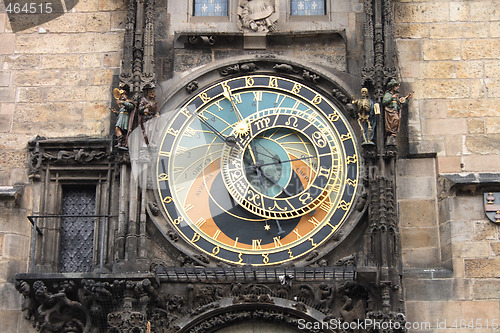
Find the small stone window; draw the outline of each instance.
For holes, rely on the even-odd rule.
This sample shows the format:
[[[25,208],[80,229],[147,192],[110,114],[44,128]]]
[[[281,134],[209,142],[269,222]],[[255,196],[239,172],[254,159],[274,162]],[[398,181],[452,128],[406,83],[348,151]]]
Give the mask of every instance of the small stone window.
[[[326,0],[291,0],[291,16],[313,16],[326,15]]]
[[[228,0],[194,0],[194,16],[228,16]]]
[[[63,186],[62,205],[62,212],[60,237],[59,272],[91,272],[93,268],[94,236],[94,232],[95,218],[91,217],[96,214],[96,190],[95,186]]]

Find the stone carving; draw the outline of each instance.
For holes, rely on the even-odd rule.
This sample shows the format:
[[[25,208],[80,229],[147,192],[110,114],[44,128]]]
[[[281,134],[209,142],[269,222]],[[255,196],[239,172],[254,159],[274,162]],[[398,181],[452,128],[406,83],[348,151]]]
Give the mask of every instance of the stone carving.
[[[198,89],[198,82],[196,81],[192,81],[188,83],[185,88],[188,93],[189,94],[190,94]]]
[[[399,90],[400,84],[395,79],[391,79],[387,85],[387,90],[383,97],[382,104],[384,105],[385,113],[385,127],[387,139],[386,144],[389,145],[396,145],[396,137],[399,131],[400,127],[401,111],[403,106],[406,106],[414,93],[410,93],[403,97],[399,97]]]
[[[35,320],[34,324],[37,329],[42,332],[73,332],[77,333],[84,332],[85,328],[90,325],[88,319],[81,303],[70,300],[65,293],[75,286],[69,283],[65,285],[69,290],[63,289],[55,293],[49,292],[44,282],[39,280],[34,282],[32,287],[34,295],[34,300],[23,304],[32,307],[26,310],[29,315]],[[26,283],[21,283],[18,288],[26,293],[27,289]]]
[[[292,74],[296,74],[299,72],[295,70],[294,70],[292,66],[287,64],[277,64],[273,66],[273,70],[274,69],[279,72]]]
[[[238,18],[239,16],[238,26],[240,30],[252,32],[272,32],[276,30],[278,16],[275,10],[275,5],[274,0],[240,0],[238,11]]]
[[[306,80],[310,81],[316,84],[318,83],[321,77],[318,75],[307,70],[303,70],[302,77]]]
[[[230,66],[227,67],[222,70],[221,70],[220,74],[224,76],[231,75],[229,74],[244,73],[253,72],[259,68],[253,63],[246,63],[244,64],[237,64]]]
[[[215,44],[216,40],[214,36],[203,36],[197,35],[195,36],[189,36],[188,39],[188,43],[192,45],[197,45],[212,46]]]
[[[354,254],[347,256],[340,259],[333,265],[337,266],[355,266],[356,264],[356,255]]]

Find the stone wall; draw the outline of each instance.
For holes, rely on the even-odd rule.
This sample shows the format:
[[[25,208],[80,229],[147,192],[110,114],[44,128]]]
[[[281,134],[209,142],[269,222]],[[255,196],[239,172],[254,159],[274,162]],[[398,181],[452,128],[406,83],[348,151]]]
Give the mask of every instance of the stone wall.
[[[28,185],[17,194],[7,194],[14,184],[28,184],[27,171],[27,142],[38,135],[48,137],[90,136],[101,137],[110,134],[110,107],[114,77],[119,73],[127,0],[80,0],[76,6],[63,15],[51,21],[20,31],[14,32],[3,3],[0,3],[0,193],[0,280],[0,332],[36,332],[20,312],[21,300],[13,285],[15,273],[27,272],[30,244],[31,226],[26,217],[31,214],[32,200],[36,195]]]
[[[484,190],[499,191],[499,185],[483,184],[452,184],[447,179],[447,175],[454,174],[464,175],[486,172],[498,172],[500,163],[500,96],[498,89],[500,82],[500,13],[496,1],[395,1],[396,33],[403,92],[416,91],[409,109],[409,152],[411,158],[398,160],[398,193],[405,277],[407,320],[419,327],[412,332],[455,332],[463,326],[462,332],[493,332],[492,326],[500,326],[500,251],[499,226],[488,220],[484,211],[483,196]]]
[[[500,162],[500,62],[498,55],[500,44],[500,15],[497,1],[399,1],[395,3],[396,36],[398,40],[399,63],[406,90],[415,92],[409,116],[410,138],[410,152],[415,154],[432,153],[437,152],[438,173],[486,171],[496,171]]]

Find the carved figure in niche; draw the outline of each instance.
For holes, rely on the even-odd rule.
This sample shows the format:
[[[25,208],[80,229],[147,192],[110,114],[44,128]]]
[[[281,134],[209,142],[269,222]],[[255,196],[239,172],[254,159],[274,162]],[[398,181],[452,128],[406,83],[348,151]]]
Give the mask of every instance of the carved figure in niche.
[[[113,107],[112,112],[118,115],[117,121],[115,125],[115,129],[118,140],[117,148],[126,149],[127,146],[126,137],[129,127],[129,120],[130,114],[134,110],[135,106],[132,100],[128,98],[128,93],[126,90],[115,88],[113,91],[113,96],[114,96],[119,107],[118,111]]]
[[[385,114],[385,127],[387,139],[386,144],[389,145],[396,145],[396,137],[399,131],[400,127],[401,111],[402,107],[408,104],[410,98],[412,97],[413,93],[409,93],[409,94],[403,97],[399,97],[399,90],[400,84],[395,79],[391,79],[387,85],[387,90],[384,95],[382,102],[384,106]]]
[[[352,101],[352,104],[356,106],[357,110],[358,119],[358,123],[361,129],[363,137],[363,143],[368,143],[373,142],[376,124],[376,114],[380,114],[380,110],[378,104],[374,103],[372,99],[369,98],[368,89],[363,87],[361,90],[361,98]]]
[[[239,21],[239,26],[241,30],[249,30],[255,32],[271,32],[276,30],[278,16],[275,10],[274,0],[240,0],[238,11]]]
[[[139,103],[139,123],[141,127],[143,134],[145,142],[148,146],[149,142],[148,136],[149,138],[153,134],[155,129],[155,122],[148,122],[148,121],[160,115],[157,111],[157,103],[155,97],[155,92],[153,88],[150,88],[145,91],[144,95],[141,99]]]

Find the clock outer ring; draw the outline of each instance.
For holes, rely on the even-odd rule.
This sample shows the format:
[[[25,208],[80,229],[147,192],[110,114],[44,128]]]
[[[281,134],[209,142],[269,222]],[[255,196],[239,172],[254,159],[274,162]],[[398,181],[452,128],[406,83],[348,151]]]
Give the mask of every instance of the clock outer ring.
[[[310,247],[303,251],[297,256],[292,257],[286,260],[267,262],[260,264],[252,264],[257,266],[271,264],[277,264],[298,259],[325,243],[345,221],[351,213],[358,191],[358,182],[360,170],[360,162],[357,144],[353,129],[346,118],[334,103],[327,98],[323,98],[321,102],[326,104],[331,112],[326,112],[322,109],[330,121],[337,122],[340,118],[342,121],[337,124],[341,127],[340,133],[344,138],[344,150],[348,144],[348,150],[353,151],[353,155],[348,157],[355,168],[356,179],[350,184],[353,188],[350,192],[353,194],[348,196],[349,201],[342,200],[338,207],[345,211],[341,220],[336,227],[331,230],[327,236],[322,236],[318,242],[312,237],[302,243],[311,243]],[[175,222],[179,217],[176,213],[172,214],[173,210],[166,207],[171,203],[171,198],[168,190],[163,190],[158,185],[158,190],[161,201],[163,212],[169,221],[175,227]],[[257,74],[255,75],[249,75],[254,78],[259,77],[273,77],[279,80],[292,81],[299,83],[297,80],[273,74],[269,75]],[[208,248],[199,246],[190,242],[189,235],[185,235],[180,233],[186,241],[209,256],[213,256],[213,253],[208,250]],[[202,92],[206,92],[219,84],[223,81],[245,80],[246,75],[239,77],[223,80],[205,88]],[[216,259],[235,264],[245,264],[243,262],[217,256]],[[173,142],[166,134],[162,136],[162,142],[160,147]],[[318,94],[304,83],[300,83],[303,88],[310,93]],[[171,125],[179,120],[179,114],[182,114],[182,110],[172,117]],[[183,105],[185,106],[195,102],[199,98],[200,93]],[[158,179],[161,179],[161,175],[158,171]],[[197,106],[202,107],[204,103],[202,103]],[[315,235],[320,234],[318,231]],[[324,92],[320,94],[324,96]],[[186,118],[189,115],[185,114]]]

